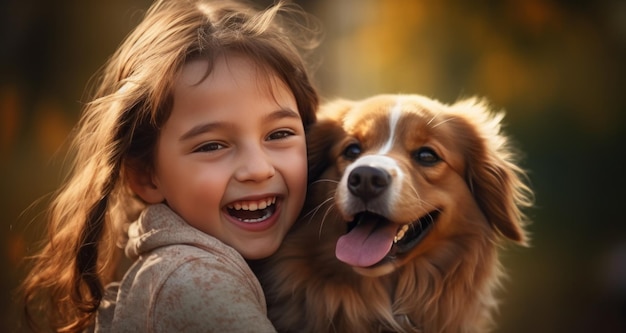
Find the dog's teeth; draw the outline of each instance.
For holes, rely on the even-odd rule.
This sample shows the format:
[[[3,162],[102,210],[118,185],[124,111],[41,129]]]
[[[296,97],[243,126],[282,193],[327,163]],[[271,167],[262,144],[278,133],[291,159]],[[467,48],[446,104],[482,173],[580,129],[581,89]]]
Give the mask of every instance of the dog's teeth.
[[[394,243],[396,243],[402,239],[405,235],[406,231],[408,231],[409,227],[409,225],[403,225],[400,230],[399,230],[394,238]]]

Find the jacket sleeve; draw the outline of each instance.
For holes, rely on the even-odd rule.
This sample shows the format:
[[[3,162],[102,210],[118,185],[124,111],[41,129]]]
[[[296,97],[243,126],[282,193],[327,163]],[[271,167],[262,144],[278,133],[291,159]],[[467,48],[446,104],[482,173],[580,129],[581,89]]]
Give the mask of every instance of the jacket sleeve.
[[[160,289],[154,300],[153,307],[152,326],[155,332],[256,332],[276,332],[270,321],[267,317],[264,298],[252,272],[247,272],[232,264],[219,260],[211,260],[204,258],[198,258],[181,265],[169,276]]]

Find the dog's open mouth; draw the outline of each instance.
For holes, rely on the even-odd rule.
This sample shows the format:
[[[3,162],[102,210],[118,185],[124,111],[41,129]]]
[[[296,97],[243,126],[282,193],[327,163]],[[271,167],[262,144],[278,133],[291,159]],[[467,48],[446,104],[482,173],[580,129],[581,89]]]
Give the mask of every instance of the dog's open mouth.
[[[338,259],[350,265],[358,267],[369,267],[379,263],[388,257],[408,252],[416,246],[427,234],[431,230],[440,213],[439,209],[430,212],[412,223],[400,226],[379,215],[368,212],[363,212],[356,215],[354,220],[348,224],[348,233],[339,238],[336,247],[336,255]]]

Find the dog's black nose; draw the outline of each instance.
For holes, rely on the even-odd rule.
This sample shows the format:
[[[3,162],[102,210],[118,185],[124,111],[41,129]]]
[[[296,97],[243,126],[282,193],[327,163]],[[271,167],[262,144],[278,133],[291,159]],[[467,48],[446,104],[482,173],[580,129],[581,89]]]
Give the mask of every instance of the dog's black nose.
[[[369,166],[359,166],[352,170],[348,178],[348,187],[351,193],[360,198],[366,200],[377,197],[388,187],[391,182],[391,177],[389,173],[382,169]]]

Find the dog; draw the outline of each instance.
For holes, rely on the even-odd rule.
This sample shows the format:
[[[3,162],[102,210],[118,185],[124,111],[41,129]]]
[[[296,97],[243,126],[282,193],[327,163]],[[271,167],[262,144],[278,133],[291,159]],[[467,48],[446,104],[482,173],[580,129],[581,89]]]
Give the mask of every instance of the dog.
[[[502,113],[491,112],[485,100],[470,98],[449,105],[418,95],[378,95],[360,101],[338,100],[323,106],[318,113],[318,121],[307,132],[310,183],[303,212],[277,252],[255,268],[265,292],[268,305],[268,315],[279,332],[427,332],[486,332],[493,326],[493,313],[498,303],[495,296],[504,274],[497,254],[505,240],[524,246],[528,245],[527,222],[523,209],[532,205],[532,194],[525,171],[518,166],[517,155],[501,128]]]

